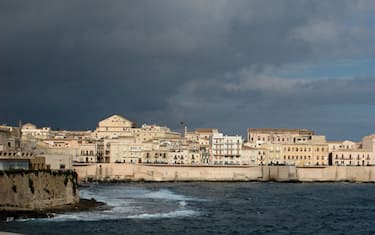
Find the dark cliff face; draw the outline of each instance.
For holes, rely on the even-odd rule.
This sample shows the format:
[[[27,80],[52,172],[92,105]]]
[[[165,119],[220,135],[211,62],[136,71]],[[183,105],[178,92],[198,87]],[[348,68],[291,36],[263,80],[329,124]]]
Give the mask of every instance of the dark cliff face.
[[[77,174],[72,171],[54,171],[44,170],[38,171],[16,170],[14,171],[0,171],[0,185],[3,185],[0,189],[0,210],[35,210],[52,208],[77,203],[79,200],[79,194],[77,184]]]

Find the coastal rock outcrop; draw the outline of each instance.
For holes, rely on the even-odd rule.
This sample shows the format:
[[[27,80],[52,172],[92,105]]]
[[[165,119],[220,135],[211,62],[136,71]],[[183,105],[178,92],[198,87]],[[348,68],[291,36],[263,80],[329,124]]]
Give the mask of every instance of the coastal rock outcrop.
[[[30,171],[19,170],[15,171],[0,171],[0,210],[5,210],[9,211],[14,210],[40,210],[54,208],[77,203],[79,202],[79,196],[77,184],[77,174],[72,171],[51,171],[47,170],[41,171]]]

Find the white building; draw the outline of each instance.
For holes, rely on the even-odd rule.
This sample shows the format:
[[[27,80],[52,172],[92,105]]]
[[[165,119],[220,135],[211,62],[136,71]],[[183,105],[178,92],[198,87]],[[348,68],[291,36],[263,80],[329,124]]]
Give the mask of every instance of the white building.
[[[225,136],[221,133],[216,133],[211,136],[210,141],[211,154],[210,159],[210,164],[219,165],[240,165],[241,161],[240,159],[243,140],[241,136]]]
[[[142,163],[144,151],[147,149],[148,145],[137,141],[134,137],[123,137],[115,139],[104,139],[104,161],[108,163],[110,162],[113,163]]]
[[[251,147],[246,146],[242,146],[240,160],[241,158],[241,165],[251,165],[256,166],[254,165],[259,165],[258,160],[257,162],[258,151],[259,149]]]
[[[37,128],[37,126],[31,123],[27,123],[23,125],[21,129],[22,137],[23,140],[30,139],[49,139],[51,136],[51,131],[50,127],[47,127]]]

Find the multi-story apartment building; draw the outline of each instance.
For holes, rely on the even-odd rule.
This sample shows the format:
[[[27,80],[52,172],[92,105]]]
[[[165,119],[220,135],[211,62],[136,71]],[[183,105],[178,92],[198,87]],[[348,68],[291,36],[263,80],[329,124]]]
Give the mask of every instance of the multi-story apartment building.
[[[374,152],[368,150],[362,149],[344,149],[340,150],[337,150],[332,152],[332,165],[353,166],[364,166],[375,165],[374,156]]]
[[[241,136],[226,136],[221,133],[217,133],[212,135],[210,139],[211,155],[210,163],[216,165],[240,165],[241,160],[240,159],[243,140]]]
[[[375,165],[375,135],[371,135],[363,137],[361,144],[350,142],[346,145],[342,145],[340,149],[333,150],[330,159],[333,165],[357,166],[364,166]]]
[[[101,161],[97,158],[99,157],[98,144],[95,142],[90,142],[84,142],[79,144],[77,153],[73,161],[77,162],[94,163],[99,162]]]
[[[283,156],[281,160],[282,163],[287,165],[306,166],[317,166],[328,165],[329,161],[328,156],[328,145],[325,143],[308,143],[304,144],[283,144]]]
[[[132,130],[133,136],[139,140],[139,141],[144,142],[155,139],[179,139],[181,138],[180,133],[174,132],[173,132],[167,127],[155,125],[142,124],[141,128],[133,128]]]
[[[256,158],[258,165],[266,165],[270,164],[269,161],[268,154],[269,156],[269,149],[266,147],[259,147],[255,148],[257,149],[257,158]]]
[[[204,164],[209,164],[210,162],[210,138],[215,134],[219,133],[219,129],[207,128],[199,128],[194,131],[190,132],[185,132],[185,139],[191,143],[193,144],[197,144],[199,146],[198,148],[201,154],[201,163]]]
[[[181,164],[196,165],[200,165],[201,163],[201,156],[199,151],[194,151],[186,149],[181,149],[177,150],[173,150],[169,151],[168,156],[169,160],[169,164]]]
[[[302,141],[306,141],[310,140],[314,133],[313,131],[306,129],[297,129],[275,128],[248,128],[248,144],[255,146],[264,144],[268,143],[273,144],[290,144]]]
[[[257,152],[257,165],[286,165],[307,166],[328,165],[328,148],[326,144],[317,144],[306,143],[302,144],[265,144],[260,147],[256,148]]]
[[[199,128],[194,131],[190,132],[186,132],[185,137],[186,139],[191,141],[198,142],[200,146],[207,146],[207,148],[210,144],[210,137],[215,134],[216,134],[220,133],[218,129],[210,128]]]
[[[264,144],[259,148],[258,155],[260,165],[272,165],[285,164],[283,161],[283,145],[281,144]]]
[[[259,165],[258,160],[257,162],[258,153],[258,149],[256,148],[250,147],[243,145],[245,146],[242,146],[240,157],[241,161],[240,165],[253,165],[251,166]]]
[[[111,163],[142,163],[144,151],[148,149],[145,148],[148,147],[147,143],[143,143],[139,142],[136,138],[132,137],[122,137],[114,139],[104,139],[104,162]]]
[[[47,139],[51,138],[51,129],[52,128],[48,127],[37,128],[37,126],[31,123],[27,123],[23,125],[21,129],[22,137],[23,140],[32,139]]]
[[[295,129],[273,128],[248,128],[248,141],[247,146],[258,148],[258,155],[257,160],[259,165],[269,165],[280,164],[301,166],[305,166],[328,165],[329,161],[328,154],[328,145],[326,142],[325,136],[315,136],[313,131],[306,129]]]

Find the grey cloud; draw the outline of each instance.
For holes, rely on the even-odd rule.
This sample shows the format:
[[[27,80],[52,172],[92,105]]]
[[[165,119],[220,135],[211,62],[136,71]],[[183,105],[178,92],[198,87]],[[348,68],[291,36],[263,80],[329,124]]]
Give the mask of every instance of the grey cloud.
[[[192,121],[193,126],[200,124],[202,119],[207,121],[203,124],[208,125],[213,123],[222,126],[225,130],[244,134],[245,128],[251,126],[264,127],[268,126],[279,127],[308,127],[318,130],[322,134],[331,133],[330,138],[354,138],[353,133],[353,126],[359,126],[364,123],[374,125],[375,121],[371,121],[367,115],[374,115],[361,109],[362,105],[375,107],[375,96],[373,92],[375,81],[373,77],[365,78],[308,80],[292,80],[281,78],[248,77],[248,82],[243,74],[230,83],[219,80],[211,80],[203,82],[191,81],[187,84],[187,88],[180,91],[178,96],[174,97],[170,100],[170,107],[178,107],[181,111],[186,110],[190,112],[184,112],[185,118]],[[338,130],[337,125],[347,125],[350,123],[346,130]],[[337,137],[337,133],[345,134],[345,137]],[[362,131],[368,134],[368,129],[362,127]],[[205,93],[206,90],[216,91]],[[248,76],[255,76],[249,72]]]
[[[366,98],[355,97],[364,92],[367,98],[372,96],[361,84],[365,82],[354,78],[351,84],[336,80],[319,81],[287,80],[264,73],[268,66],[283,68],[295,62],[301,63],[336,58],[368,57],[373,55],[373,34],[368,25],[363,24],[371,15],[374,8],[372,1],[268,1],[195,1],[31,1],[25,2],[9,1],[0,3],[0,80],[0,97],[8,102],[0,103],[0,122],[10,122],[19,119],[45,123],[62,128],[94,128],[98,120],[108,114],[119,113],[139,122],[157,122],[176,128],[182,119],[196,127],[204,125],[222,127],[232,132],[248,127],[250,123],[277,124],[270,108],[278,111],[279,119],[290,118],[291,107],[302,107],[308,103],[317,107],[326,99],[329,104],[355,104],[372,103]],[[366,79],[368,89],[374,85]]]

